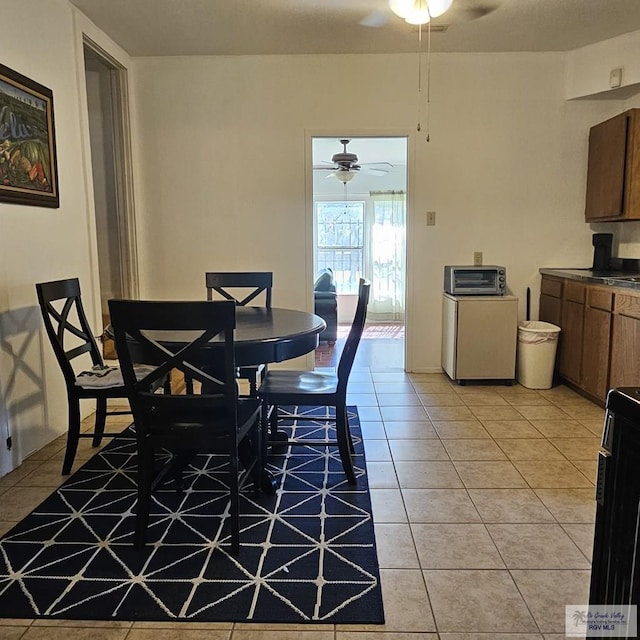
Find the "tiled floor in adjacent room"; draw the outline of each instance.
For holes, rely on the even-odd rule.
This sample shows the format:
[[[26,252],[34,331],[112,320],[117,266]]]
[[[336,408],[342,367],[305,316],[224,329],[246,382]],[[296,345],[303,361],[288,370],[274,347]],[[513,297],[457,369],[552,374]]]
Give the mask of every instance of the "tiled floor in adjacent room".
[[[454,385],[442,374],[406,374],[401,371],[364,366],[360,357],[350,379],[350,403],[358,405],[365,441],[387,623],[383,626],[305,625],[100,623],[0,620],[0,640],[76,640],[158,640],[178,638],[188,640],[326,640],[547,640],[564,638],[564,604],[587,603],[594,514],[595,463],[604,410],[562,386],[544,392],[498,385]],[[31,510],[63,479],[59,476],[64,440],[60,439],[28,459],[18,470],[0,480],[4,532]],[[93,454],[88,440],[81,442],[81,459]]]

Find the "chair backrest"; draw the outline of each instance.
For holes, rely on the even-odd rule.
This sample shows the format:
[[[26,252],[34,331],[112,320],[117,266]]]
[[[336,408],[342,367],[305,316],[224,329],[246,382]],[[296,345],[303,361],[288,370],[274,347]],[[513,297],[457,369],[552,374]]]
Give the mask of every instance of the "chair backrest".
[[[213,300],[214,291],[226,300],[233,300],[239,306],[244,306],[255,300],[258,296],[264,292],[265,308],[271,308],[272,287],[273,277],[272,272],[206,272],[205,281],[207,292],[207,300]],[[233,295],[229,290],[244,289],[252,289],[244,298],[239,295]]]
[[[235,434],[237,395],[234,354],[235,303],[231,301],[155,301],[109,300],[111,321],[123,376],[136,426],[140,431],[140,436],[151,435],[169,438],[172,445],[188,447],[188,438],[195,428],[208,426],[216,417],[224,417],[230,431],[223,433],[211,433],[211,437]],[[196,391],[185,394],[171,392],[165,382],[171,371],[180,371],[195,382]],[[136,365],[148,365],[142,376]],[[207,343],[216,342],[215,347]]]
[[[76,374],[72,362],[76,358],[88,353],[94,366],[103,365],[102,357],[95,338],[89,325],[82,303],[79,281],[77,278],[67,279],[36,284],[37,295],[46,331],[52,345],[55,355],[68,386],[75,385]]]
[[[366,317],[371,285],[370,281],[360,278],[358,300],[353,322],[343,348],[338,365],[338,390],[346,394],[346,388],[357,350],[365,325]]]

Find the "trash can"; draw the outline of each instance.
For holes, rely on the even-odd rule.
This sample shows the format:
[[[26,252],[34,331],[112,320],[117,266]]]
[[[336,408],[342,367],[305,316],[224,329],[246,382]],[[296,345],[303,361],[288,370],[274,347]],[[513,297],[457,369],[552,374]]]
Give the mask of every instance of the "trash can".
[[[526,388],[535,389],[548,389],[552,387],[554,367],[558,340],[561,329],[550,323],[539,321],[524,321],[519,323],[518,331],[517,366],[517,381]]]

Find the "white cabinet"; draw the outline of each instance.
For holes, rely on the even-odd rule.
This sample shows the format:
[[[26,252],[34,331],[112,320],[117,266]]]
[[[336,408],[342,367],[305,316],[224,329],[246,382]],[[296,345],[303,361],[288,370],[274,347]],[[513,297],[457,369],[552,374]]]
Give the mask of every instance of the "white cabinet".
[[[497,380],[512,381],[515,377],[518,316],[518,298],[511,296],[455,296],[444,293],[443,300],[442,325],[442,368],[452,379],[462,383],[466,380]]]

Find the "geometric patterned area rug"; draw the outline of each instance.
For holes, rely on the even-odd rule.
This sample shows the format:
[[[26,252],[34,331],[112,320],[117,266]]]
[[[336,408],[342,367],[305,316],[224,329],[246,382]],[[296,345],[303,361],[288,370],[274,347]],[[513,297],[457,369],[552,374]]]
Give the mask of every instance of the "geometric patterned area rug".
[[[349,420],[355,447],[356,487],[347,485],[336,447],[297,446],[269,455],[268,466],[279,482],[275,495],[256,494],[250,485],[241,496],[241,554],[231,556],[227,530],[228,500],[223,460],[213,455],[197,455],[184,472],[181,492],[169,483],[155,490],[146,548],[139,552],[132,547],[136,494],[136,456],[134,440],[117,437],[73,475],[26,518],[0,539],[0,617],[146,621],[225,621],[337,623],[384,623],[384,617],[364,454],[357,411],[349,407]],[[285,413],[305,416],[281,422],[294,437],[335,437],[333,426],[324,420],[326,407],[285,407]]]

